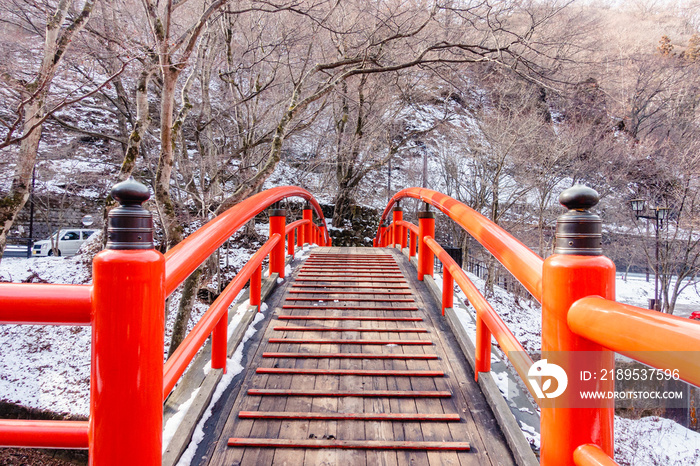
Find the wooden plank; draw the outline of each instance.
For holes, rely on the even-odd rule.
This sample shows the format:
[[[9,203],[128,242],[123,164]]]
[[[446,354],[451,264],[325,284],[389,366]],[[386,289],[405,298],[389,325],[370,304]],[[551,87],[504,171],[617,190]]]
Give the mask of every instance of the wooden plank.
[[[284,301],[298,301],[321,302],[327,301],[340,302],[364,302],[401,303],[412,303],[416,301],[412,298],[400,298],[396,299],[390,298],[348,298],[344,297],[338,298],[322,298],[300,297],[296,297],[288,296]]]
[[[357,266],[344,264],[339,266],[319,265],[318,266],[312,265],[306,265],[301,269],[300,273],[317,272],[353,272],[357,271],[365,273],[375,273],[384,272],[399,273],[400,271],[399,266],[388,266],[390,265],[382,266],[358,265]]]
[[[304,262],[307,263],[313,262],[332,263],[344,263],[348,262],[361,263],[373,264],[378,263],[389,263],[396,264],[396,261],[392,257],[386,258],[378,258],[374,259],[364,258],[356,258],[352,257],[339,259],[338,257],[321,258],[319,257],[310,257]]]
[[[338,449],[312,449],[304,451],[303,464],[326,465],[338,464]],[[309,424],[309,441],[312,435],[317,439],[334,439],[338,437],[338,427],[339,421],[331,421],[311,420]],[[334,375],[316,376],[315,385],[304,387],[321,391],[339,391],[341,377]],[[309,411],[320,412],[338,412],[339,398],[319,397],[313,397],[312,405]],[[340,369],[341,359],[329,358],[325,359],[318,359],[318,369]],[[340,347],[336,345],[323,345],[314,347],[316,351],[325,353],[340,352]]]
[[[473,421],[469,414],[470,406],[454,402],[454,395],[467,386],[474,385],[469,378],[449,376],[443,365],[442,335],[432,335],[435,324],[422,297],[417,295],[415,306],[383,301],[396,289],[406,292],[423,286],[406,267],[406,260],[395,253],[386,254],[386,249],[368,250],[367,265],[375,265],[378,252],[396,261],[403,273],[394,278],[387,278],[384,271],[364,268],[359,274],[348,273],[349,260],[343,258],[336,264],[313,264],[342,266],[347,278],[340,269],[317,279],[289,276],[288,285],[298,284],[291,296],[343,296],[342,303],[326,302],[314,307],[311,300],[294,305],[280,306],[274,310],[279,326],[268,326],[263,345],[249,365],[261,372],[249,370],[238,398],[228,419],[236,418],[238,423],[253,423],[260,426],[281,423],[279,431],[250,429],[238,435],[233,429],[222,431],[219,440],[225,447],[228,438],[251,440],[244,448],[229,448],[230,452],[245,452],[245,456],[228,454],[214,464],[357,465],[362,466],[409,464],[413,466],[435,464],[501,464],[487,450],[488,437],[472,437]],[[432,450],[406,448],[318,447],[310,445],[368,441],[382,443],[418,443],[445,445],[459,444],[474,445],[474,451],[459,449]],[[281,419],[240,419],[237,415],[240,411],[289,414],[300,413]],[[398,329],[419,327],[428,331],[433,339],[414,340],[416,331],[403,332]],[[357,252],[357,248],[335,248],[316,249],[314,254]],[[452,417],[454,421],[424,421],[418,418],[423,413],[440,417]],[[332,339],[323,337],[328,331],[347,332],[346,338]],[[364,339],[355,339],[364,331],[371,331],[373,344],[363,344]],[[265,379],[285,378],[296,382],[289,384],[264,383]],[[364,297],[376,299],[378,304],[355,301]],[[279,338],[269,332],[283,332],[290,338]],[[399,421],[386,420],[387,416],[396,415],[403,418]],[[425,345],[404,344],[415,341],[427,341]],[[437,376],[417,376],[431,372],[440,372]],[[271,442],[279,442],[277,448],[266,448]],[[264,399],[277,399],[278,403],[265,403]],[[282,320],[294,324],[285,327]]]
[[[308,315],[303,316],[287,315],[281,315],[276,318],[282,320],[324,320],[347,321],[379,321],[416,322],[423,321],[423,318],[419,317],[382,317],[360,316],[330,316]]]
[[[418,310],[418,306],[407,306],[400,307],[380,306],[367,307],[353,306],[336,306],[332,305],[328,306],[314,306],[309,305],[305,306],[299,305],[283,305],[282,309],[305,309],[309,310],[330,309],[342,310],[346,309],[350,310],[367,311],[413,311]]]
[[[398,333],[428,333],[427,329],[423,328],[392,328],[382,327],[378,328],[368,327],[353,327],[349,328],[343,327],[310,327],[278,326],[273,329],[279,331],[302,331],[325,332],[375,332]]]
[[[324,264],[322,265],[335,264],[339,265],[346,264],[356,264],[369,265],[386,264],[397,265],[396,261],[392,259],[345,259],[341,260],[326,258],[310,258],[305,261],[305,264]]]
[[[512,465],[513,460],[498,433],[493,431],[492,427],[495,422],[493,416],[477,386],[472,382],[474,374],[467,370],[464,355],[455,353],[459,350],[456,344],[450,342],[451,336],[446,330],[446,320],[441,314],[440,301],[432,298],[425,286],[432,280],[428,278],[421,283],[410,274],[410,284],[422,291],[417,294],[417,300],[426,311],[426,321],[431,321],[435,330],[436,350],[442,359],[444,351],[445,362],[439,368],[450,370],[452,375],[442,379],[433,379],[438,387],[447,382],[456,396],[452,400],[442,399],[452,404],[452,409],[456,409],[464,413],[464,423],[448,425],[452,437],[457,440],[470,440],[474,448],[473,454],[457,453],[460,464],[477,464]],[[445,405],[442,409],[449,409]]]
[[[406,422],[401,424],[395,423],[392,425],[394,436],[397,440],[412,441],[424,441],[421,422]],[[399,464],[406,465],[428,465],[428,457],[426,451],[405,450],[397,452],[397,459]],[[396,399],[389,399],[389,409],[392,411],[411,412],[416,413],[421,411],[417,407],[417,398],[398,398]],[[390,383],[389,387],[406,390],[415,390],[411,383],[414,378],[408,377],[397,377],[395,378],[386,378]],[[386,366],[396,370],[408,370],[407,360],[393,360],[389,362],[384,362]],[[416,347],[400,346],[399,348],[403,354],[419,354],[423,352],[422,347]],[[420,315],[423,315],[424,311],[421,308]],[[399,304],[394,304],[395,308]]]
[[[381,274],[345,273],[340,272],[334,273],[329,273],[325,268],[322,273],[318,272],[307,272],[301,271],[298,277],[301,278],[317,278],[321,277],[336,278],[372,278],[377,279],[390,278],[394,279],[399,278],[403,278],[403,275],[399,273],[387,273]]]
[[[348,291],[326,290],[302,290],[292,289],[287,293],[294,294],[319,294],[328,295],[335,294],[346,295],[392,295],[396,296],[403,295],[410,295],[414,294],[410,291],[400,292],[394,292],[390,291],[386,292],[368,291]]]
[[[395,345],[431,345],[434,343],[430,340],[380,340],[358,339],[302,339],[280,338],[270,338],[268,342],[273,343],[306,344],[332,344],[373,345],[386,345],[390,344]]]
[[[337,429],[338,421],[332,420],[311,420],[309,424],[309,440],[313,434],[317,439],[332,439],[337,438]],[[306,451],[304,457],[304,464],[312,465],[328,465],[337,464],[337,451],[334,449],[316,449]],[[338,397],[312,397],[311,407],[308,411],[317,412],[338,413]],[[319,391],[333,392],[338,390],[341,377],[334,375],[315,376],[315,386],[306,388],[312,388]],[[330,359],[318,359],[318,370],[336,370],[340,368],[340,364],[338,359]],[[337,352],[340,348],[336,345],[325,345],[318,347],[318,350],[327,353],[332,351]]]
[[[384,353],[377,354],[367,353],[294,353],[272,352],[266,352],[261,356],[264,358],[321,358],[326,359],[335,358],[358,359],[436,359],[439,357],[435,354],[414,354]]]
[[[445,372],[436,370],[395,370],[379,369],[375,370],[371,369],[324,369],[302,368],[282,368],[278,367],[272,368],[258,367],[255,373],[262,374],[293,374],[316,375],[348,375],[371,376],[376,376],[380,377],[384,376],[403,377],[443,377]]]
[[[365,421],[369,420],[390,421],[396,421],[443,422],[459,422],[461,418],[459,414],[425,413],[330,413],[308,412],[291,412],[283,411],[279,412],[261,411],[240,411],[238,415],[241,419],[300,420],[342,420]]]
[[[326,254],[322,254],[314,253],[309,255],[309,259],[328,258],[340,258],[363,259],[388,259],[395,260],[394,254],[366,254],[348,253]]]
[[[397,286],[375,285],[347,285],[343,284],[335,285],[324,285],[299,283],[295,283],[294,286],[297,288],[340,288],[344,289],[348,288],[361,289],[377,289],[400,290],[404,290],[411,291],[410,287],[402,286]]]
[[[345,440],[302,440],[255,438],[229,438],[228,445],[232,447],[245,447],[254,446],[262,448],[321,448],[354,449],[399,450],[453,450],[466,451],[470,450],[470,446],[468,442],[421,442],[399,441]]]
[[[251,396],[300,396],[323,397],[375,397],[398,398],[418,398],[422,397],[435,398],[452,397],[451,391],[444,391],[434,390],[430,391],[398,390],[366,390],[344,391],[307,390],[263,389],[249,389],[247,393]]]
[[[307,264],[306,263],[302,266],[302,270],[305,268],[342,268],[344,267],[353,269],[357,269],[372,268],[372,270],[379,270],[383,268],[390,268],[398,270],[399,266],[395,263],[383,262],[379,261],[379,262],[372,261],[371,263],[355,263],[345,262],[334,264],[330,264],[326,263],[318,264],[311,263]]]
[[[362,279],[336,279],[332,278],[326,279],[319,278],[309,279],[302,277],[298,277],[295,279],[295,283],[306,283],[310,282],[317,283],[330,283],[334,282],[351,283],[366,283],[374,285],[381,283],[401,284],[405,284],[407,282],[403,279],[376,279],[372,280]],[[339,285],[332,285],[335,286],[341,286]]]
[[[338,425],[338,438],[346,441],[361,440],[366,440],[365,423],[346,421],[337,421]],[[338,451],[337,459],[339,465],[363,465],[367,464],[367,452],[363,450],[351,449]],[[363,403],[362,398],[356,397],[338,397],[338,412],[361,412],[363,408]],[[362,377],[356,375],[340,376],[339,392],[347,392],[355,390],[362,386]],[[354,371],[361,370],[363,366],[361,359],[339,359],[340,364],[340,368],[349,371]],[[348,346],[346,351],[351,352],[362,352],[367,347],[357,346]],[[336,313],[343,312],[335,310]]]

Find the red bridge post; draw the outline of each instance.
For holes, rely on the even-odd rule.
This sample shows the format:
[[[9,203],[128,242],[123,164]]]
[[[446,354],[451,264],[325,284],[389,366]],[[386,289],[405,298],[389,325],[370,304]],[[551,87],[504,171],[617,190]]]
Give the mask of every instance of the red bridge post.
[[[403,220],[403,208],[397,204],[394,208],[392,215],[393,223],[392,246],[393,248],[397,244],[405,244],[405,232],[403,227],[397,225],[397,222]]]
[[[307,242],[309,245],[313,243],[312,232],[313,212],[310,205],[307,200],[304,206],[302,219],[310,221],[302,227],[303,235],[302,245]]]
[[[261,296],[261,287],[262,269],[262,265],[259,265],[253,273],[250,279],[249,297],[250,305],[258,307],[257,308],[260,312]]]
[[[286,221],[286,210],[284,209],[275,208],[270,210],[269,219],[270,237],[275,234],[279,234],[282,238],[273,249],[270,254],[270,274],[274,273],[278,273],[280,278],[284,278],[285,274],[285,246],[284,242]]]
[[[447,267],[443,266],[442,295],[442,315],[445,316],[445,308],[453,308],[454,288],[454,281],[451,273]]]
[[[287,236],[287,255],[291,256],[293,258],[295,254],[295,234],[296,228],[295,228],[291,230]]]
[[[435,234],[435,213],[428,211],[418,212],[419,225],[418,244],[418,280],[422,281],[425,275],[433,276],[434,264],[434,260],[433,253],[430,249],[424,242],[424,238],[427,236],[433,238]]]
[[[325,226],[322,222],[319,227],[319,245],[322,246],[327,246],[326,241],[326,231]]]
[[[303,234],[304,227],[302,226],[296,228],[296,243],[297,247],[302,248],[303,248],[304,241]]]
[[[602,401],[596,408],[572,407],[572,399],[577,393],[575,384],[579,377],[573,364],[576,352],[586,351],[586,366],[600,375],[603,369],[610,370],[614,368],[614,353],[595,343],[571,332],[567,323],[567,315],[572,304],[580,298],[595,295],[614,300],[615,290],[615,267],[612,261],[602,255],[601,242],[601,222],[598,216],[587,211],[598,203],[598,194],[592,189],[582,186],[575,186],[562,192],[558,200],[570,210],[558,218],[556,232],[556,247],[553,255],[544,261],[542,279],[542,343],[543,357],[562,367],[568,376],[569,386],[562,396],[547,400],[541,411],[541,464],[547,466],[573,465],[574,449],[583,444],[597,444],[609,457],[614,457],[613,429],[614,413],[614,399]],[[595,382],[596,386],[585,388],[603,392],[614,391],[614,380],[603,380],[599,377]]]
[[[162,445],[163,381],[165,274],[164,256],[153,248],[153,231],[151,214],[140,205],[150,197],[147,187],[131,179],[114,186],[111,194],[121,205],[110,212],[108,222],[108,238],[106,249],[95,256],[93,264],[92,356],[89,433],[89,464],[102,466],[137,465],[152,466],[161,464]]]
[[[410,237],[409,244],[409,258],[415,257],[416,253],[416,234],[411,230],[409,230],[409,239]]]

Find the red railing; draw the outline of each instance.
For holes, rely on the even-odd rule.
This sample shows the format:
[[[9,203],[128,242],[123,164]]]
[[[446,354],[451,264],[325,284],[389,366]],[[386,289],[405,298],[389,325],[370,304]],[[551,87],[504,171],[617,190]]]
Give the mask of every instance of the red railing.
[[[418,226],[405,222],[401,210],[394,210],[391,225],[384,223],[393,206],[403,198],[414,198],[434,206],[458,224],[485,247],[542,305],[542,352],[549,354],[585,351],[590,368],[614,368],[614,350],[655,368],[678,371],[681,379],[700,386],[700,361],[687,350],[700,347],[700,325],[695,322],[632,306],[620,304],[614,301],[615,267],[605,256],[568,254],[555,254],[543,260],[503,229],[470,208],[449,196],[428,189],[410,188],[399,192],[390,200],[382,215],[374,245],[382,247],[406,246],[406,235],[408,231],[408,253],[411,258],[418,252],[418,278],[433,274],[434,255],[443,263],[442,311],[452,306],[453,280],[467,296],[477,314],[477,331],[475,347],[476,373],[490,371],[491,339],[492,334],[533,396],[539,401],[528,379],[528,372],[533,362],[517,339],[459,266],[434,239],[434,216],[420,212]],[[541,442],[540,459],[542,465],[615,465],[613,437],[614,400],[593,408],[557,408],[556,403],[541,407]],[[596,381],[599,391],[613,391],[615,385],[610,381]],[[567,369],[570,361],[565,357],[559,363]]]
[[[70,448],[89,449],[91,465],[155,465],[161,463],[162,435],[162,403],[208,337],[212,334],[212,367],[225,370],[228,308],[243,287],[250,281],[250,304],[260,305],[261,271],[264,258],[270,255],[270,273],[284,277],[285,257],[284,236],[288,237],[292,255],[295,231],[300,246],[306,242],[331,245],[320,206],[307,190],[290,186],[270,189],[246,199],[209,222],[164,255],[152,249],[130,250],[104,250],[93,261],[93,285],[0,284],[0,324],[92,325],[91,397],[89,422],[61,421],[0,420],[0,447]],[[287,197],[300,197],[309,201],[303,212],[303,219],[285,226],[284,211],[272,210],[270,217],[270,237],[239,272],[200,319],[168,361],[163,365],[164,302],[167,297],[218,248],[248,221],[268,207]],[[322,222],[321,228],[313,224],[313,208]]]

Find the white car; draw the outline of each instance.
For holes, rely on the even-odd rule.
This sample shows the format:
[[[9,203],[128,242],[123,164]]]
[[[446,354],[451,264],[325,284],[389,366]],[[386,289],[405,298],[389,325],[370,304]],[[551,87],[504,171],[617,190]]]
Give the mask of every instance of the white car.
[[[98,230],[92,229],[63,229],[58,232],[53,233],[50,238],[43,240],[37,241],[32,248],[32,256],[51,256],[55,254],[52,248],[52,242],[56,242],[56,238],[59,237],[56,246],[58,256],[68,256],[75,255],[82,244],[93,234]]]

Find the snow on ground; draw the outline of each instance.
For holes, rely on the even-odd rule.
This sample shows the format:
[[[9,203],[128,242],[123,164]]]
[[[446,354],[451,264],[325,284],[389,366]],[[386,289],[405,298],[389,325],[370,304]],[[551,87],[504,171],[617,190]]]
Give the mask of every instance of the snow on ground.
[[[0,390],[0,399],[30,407],[87,417],[89,408],[89,387],[91,331],[90,327],[79,327],[24,325],[1,325],[0,330]],[[25,281],[76,284],[87,283],[90,279],[89,269],[77,258],[46,257],[42,258],[5,258],[0,264],[0,281],[21,282]]]
[[[0,400],[72,416],[87,416],[89,411],[90,360],[91,348],[91,327],[75,326],[0,325]],[[4,258],[0,264],[0,282],[22,282],[76,284],[91,284],[91,271],[86,260],[80,256],[68,257]],[[221,250],[220,262],[222,266],[228,265],[228,271],[223,274],[222,280],[229,281],[253,253],[246,248],[232,248]],[[171,295],[166,323],[164,358],[167,353],[181,293],[179,289]],[[196,299],[187,330],[192,328],[208,308],[209,304]],[[215,276],[207,285],[212,291],[217,289],[217,277]]]
[[[620,465],[641,466],[683,466],[700,464],[700,433],[687,429],[671,420],[655,417],[648,417],[637,420],[615,417],[615,459]]]
[[[0,329],[0,399],[31,407],[78,416],[87,416],[89,407],[90,343],[92,333],[88,327],[32,326],[4,325]],[[670,420],[650,417],[636,420],[615,417],[616,459],[622,465],[646,466],[663,465],[687,465],[700,463],[700,434],[689,430]],[[90,270],[83,259],[77,256],[72,258],[53,257],[39,258],[4,258],[0,264],[0,281],[84,284],[90,282]],[[541,318],[539,304],[525,299],[520,299],[496,286],[490,303],[528,351],[538,352],[541,344],[540,329]],[[643,306],[648,296],[653,294],[653,278],[647,283],[643,275],[629,275],[626,281],[618,273],[617,296],[621,302]],[[229,248],[227,261],[223,251],[219,261],[237,270],[248,260],[252,252],[241,248]],[[677,302],[688,314],[690,309],[700,309],[700,299],[696,286],[687,287]],[[234,375],[240,367],[240,346],[234,358],[230,361],[229,374]],[[200,302],[193,310],[196,321],[206,309],[206,305]],[[179,296],[176,291],[171,301],[170,327]],[[469,272],[469,277],[482,291],[485,282]],[[263,238],[267,232],[267,225],[255,225]],[[465,296],[456,288],[456,297],[464,302]],[[298,257],[304,258],[311,250],[308,246]],[[526,434],[532,430],[531,426],[521,426]],[[473,323],[467,330],[474,335]],[[228,382],[222,381],[221,391]],[[208,286],[216,286],[215,281]]]
[[[178,466],[186,466],[191,464],[195,453],[199,444],[204,437],[204,433],[203,429],[206,422],[211,416],[213,408],[223,394],[228,388],[234,377],[243,371],[242,361],[245,344],[257,331],[255,325],[264,319],[264,315],[267,310],[267,305],[263,303],[250,326],[248,328],[241,342],[231,358],[227,360],[226,372],[218,384],[207,409],[198,423],[192,436],[191,442],[177,463]]]
[[[700,434],[684,427],[671,420],[655,417],[649,417],[633,420],[615,416],[615,459],[621,466],[680,466],[700,464]],[[511,294],[499,287],[494,286],[494,295],[489,301],[494,309],[522,344],[528,352],[539,352],[541,345],[541,308],[537,302],[526,300],[519,300]],[[616,292],[618,301],[639,306],[646,307],[647,296],[653,296],[654,288],[653,274],[648,283],[644,275],[629,275],[625,278],[623,274],[618,274],[616,282]],[[679,309],[675,313],[688,316],[691,310],[700,310],[700,296],[696,286],[688,286],[678,300]],[[472,319],[465,314],[463,310],[456,308],[456,314],[474,342],[476,329]],[[508,393],[508,383],[505,373],[493,373],[494,379],[502,393]],[[528,440],[532,439],[539,443],[539,437],[531,426],[522,425],[521,429]],[[468,272],[468,276],[483,294],[485,281]],[[466,300],[466,295],[456,286],[455,295],[463,304]],[[438,286],[442,288],[442,280],[436,276]],[[474,312],[473,307],[468,307],[468,312]]]
[[[91,275],[90,271],[80,259],[76,257],[71,258],[55,257],[37,257],[35,258],[3,258],[0,264],[0,281],[11,282],[26,282],[45,281],[49,283],[80,284],[88,283],[91,279]]]

